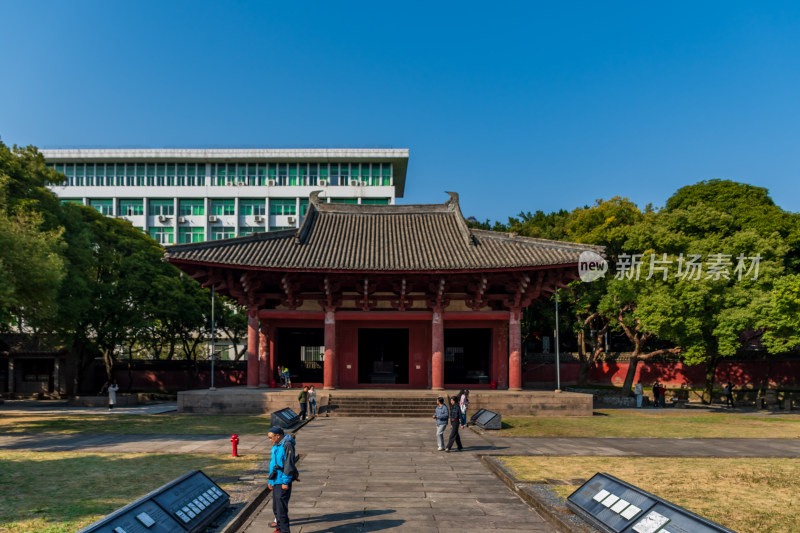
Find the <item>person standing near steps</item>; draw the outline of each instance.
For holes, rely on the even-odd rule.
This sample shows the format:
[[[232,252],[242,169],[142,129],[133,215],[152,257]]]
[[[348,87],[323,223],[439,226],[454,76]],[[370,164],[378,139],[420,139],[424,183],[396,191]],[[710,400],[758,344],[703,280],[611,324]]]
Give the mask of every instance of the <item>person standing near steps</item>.
[[[268,435],[271,445],[268,484],[272,490],[273,508],[276,526],[275,533],[290,533],[290,523],[288,513],[288,506],[291,495],[293,482],[298,480],[299,475],[295,464],[296,460],[294,444],[294,440],[289,436],[285,436],[283,429],[277,426],[269,429]]]
[[[459,396],[454,396],[450,398],[450,410],[449,415],[451,426],[451,430],[447,446],[445,451],[450,452],[454,443],[457,445],[457,450],[461,452],[463,448],[459,433],[459,428],[461,424],[461,411],[459,403]]]
[[[443,397],[439,397],[437,400],[437,407],[433,416],[436,426],[436,435],[439,452],[440,451],[444,450],[444,432],[447,426],[449,415],[449,410],[446,405]]]

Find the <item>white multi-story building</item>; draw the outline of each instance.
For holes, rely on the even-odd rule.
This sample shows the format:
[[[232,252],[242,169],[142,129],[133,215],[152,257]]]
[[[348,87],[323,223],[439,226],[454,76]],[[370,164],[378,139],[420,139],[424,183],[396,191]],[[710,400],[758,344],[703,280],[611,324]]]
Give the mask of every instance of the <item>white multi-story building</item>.
[[[319,198],[331,203],[377,204],[395,204],[395,198],[403,196],[409,152],[404,149],[46,149],[41,150],[49,166],[66,175],[65,184],[50,187],[63,202],[76,202],[93,207],[103,214],[127,220],[162,244],[187,243],[243,236],[258,232],[298,227],[307,209],[309,194],[315,190],[323,190]]]

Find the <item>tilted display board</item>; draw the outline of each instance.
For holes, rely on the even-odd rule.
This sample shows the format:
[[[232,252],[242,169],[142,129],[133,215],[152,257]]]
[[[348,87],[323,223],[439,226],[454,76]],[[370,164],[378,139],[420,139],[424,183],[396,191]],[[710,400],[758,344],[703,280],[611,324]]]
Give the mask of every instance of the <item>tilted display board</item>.
[[[116,511],[97,522],[79,531],[79,533],[194,533],[201,531],[227,508],[230,500],[229,495],[223,491],[201,471],[192,471]]]
[[[494,430],[501,429],[502,425],[501,415],[498,413],[484,409],[480,409],[475,414],[471,416],[470,420],[473,424],[477,425],[483,429]]]
[[[567,498],[567,506],[573,511],[595,527],[607,533],[736,533],[731,530],[607,474],[597,473]]]
[[[299,415],[289,408],[285,408],[271,413],[271,425],[283,428],[288,428],[294,426],[299,420]]]

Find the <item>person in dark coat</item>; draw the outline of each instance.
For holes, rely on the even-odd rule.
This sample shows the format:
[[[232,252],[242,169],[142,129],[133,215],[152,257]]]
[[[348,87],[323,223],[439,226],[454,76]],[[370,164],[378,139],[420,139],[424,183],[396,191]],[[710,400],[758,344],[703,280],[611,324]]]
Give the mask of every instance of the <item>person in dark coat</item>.
[[[461,412],[458,395],[450,398],[450,412],[449,416],[451,425],[451,430],[447,446],[446,446],[445,451],[450,452],[454,443],[457,445],[457,450],[462,452],[463,448],[459,433],[459,429],[461,422]]]

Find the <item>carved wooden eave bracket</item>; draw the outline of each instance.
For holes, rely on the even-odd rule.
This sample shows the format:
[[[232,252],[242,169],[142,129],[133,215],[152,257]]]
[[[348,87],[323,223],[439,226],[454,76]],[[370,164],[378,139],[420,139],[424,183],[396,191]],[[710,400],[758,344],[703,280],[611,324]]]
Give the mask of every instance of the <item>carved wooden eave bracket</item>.
[[[446,284],[446,279],[441,277],[438,283],[430,283],[428,287],[429,290],[429,294],[426,301],[428,307],[434,310],[443,310],[449,305],[450,301],[445,292]]]
[[[468,290],[471,295],[466,297],[465,301],[466,305],[475,311],[480,310],[480,308],[484,306],[486,302],[486,292],[488,285],[488,278],[483,274],[480,281],[476,284],[468,284]]]
[[[369,297],[376,291],[376,283],[365,276],[363,280],[358,284],[357,289],[359,296],[355,298],[355,305],[364,311],[369,311],[377,306],[377,299]]]
[[[294,310],[303,304],[303,300],[299,296],[301,288],[301,283],[290,280],[289,275],[284,275],[281,279],[281,287],[284,292],[284,297],[282,300],[282,304],[292,310]]]
[[[400,282],[393,283],[393,293],[399,297],[390,301],[393,308],[404,311],[413,305],[413,298],[409,296],[410,287],[405,277],[403,277]]]
[[[321,307],[327,311],[333,311],[342,306],[341,286],[340,282],[332,280],[329,276],[325,276],[322,285],[323,298],[319,299],[318,302]]]

